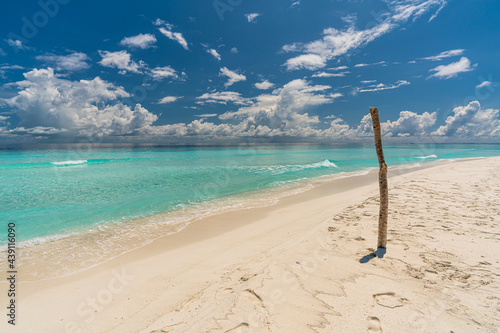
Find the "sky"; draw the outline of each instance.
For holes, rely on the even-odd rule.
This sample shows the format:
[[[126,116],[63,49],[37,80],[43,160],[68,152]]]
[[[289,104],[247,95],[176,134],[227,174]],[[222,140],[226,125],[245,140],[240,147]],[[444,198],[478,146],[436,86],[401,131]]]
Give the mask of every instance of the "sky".
[[[384,140],[391,142],[500,142],[500,63],[500,24],[496,16],[500,11],[500,2],[493,0],[262,0],[152,1],[41,0],[3,2],[0,14],[0,143],[73,142],[123,142],[127,143],[208,144],[267,142],[341,143],[368,140],[373,135],[369,106],[379,107]]]

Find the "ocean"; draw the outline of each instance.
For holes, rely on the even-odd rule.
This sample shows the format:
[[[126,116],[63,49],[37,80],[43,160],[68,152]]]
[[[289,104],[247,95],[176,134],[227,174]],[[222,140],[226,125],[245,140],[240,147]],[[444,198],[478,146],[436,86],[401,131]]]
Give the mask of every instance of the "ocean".
[[[113,230],[117,226],[139,229],[158,224],[176,226],[177,230],[184,222],[193,220],[193,216],[206,216],[225,209],[243,207],[246,201],[259,200],[259,204],[270,203],[284,193],[291,193],[308,190],[311,181],[340,174],[355,173],[378,167],[374,146],[348,146],[344,147],[302,146],[271,146],[247,147],[119,148],[0,150],[0,219],[5,226],[15,222],[18,246],[24,247],[93,231]],[[384,150],[387,164],[392,168],[455,159],[500,156],[500,144],[432,144],[423,145],[385,146]],[[7,237],[1,237],[0,245],[7,244]],[[148,238],[156,236],[153,232]]]

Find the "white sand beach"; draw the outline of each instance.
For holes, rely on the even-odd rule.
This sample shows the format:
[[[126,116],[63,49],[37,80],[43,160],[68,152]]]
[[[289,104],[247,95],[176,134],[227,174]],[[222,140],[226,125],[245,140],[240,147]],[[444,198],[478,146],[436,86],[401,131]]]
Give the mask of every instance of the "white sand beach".
[[[369,256],[376,246],[378,215],[378,192],[377,173],[327,182],[309,191],[283,198],[276,205],[225,213],[193,223],[183,230],[84,271],[63,277],[24,282],[20,266],[17,326],[13,327],[1,320],[0,332],[121,332],[417,332],[499,332],[500,325],[500,158],[495,157],[442,164],[408,173],[389,172],[389,230],[387,251],[382,259]],[[2,299],[6,296],[6,284],[0,284]],[[30,257],[43,272],[44,263]]]

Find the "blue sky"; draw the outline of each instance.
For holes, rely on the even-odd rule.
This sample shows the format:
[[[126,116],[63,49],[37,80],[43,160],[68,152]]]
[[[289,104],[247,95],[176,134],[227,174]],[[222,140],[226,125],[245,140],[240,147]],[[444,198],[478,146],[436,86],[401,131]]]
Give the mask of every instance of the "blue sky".
[[[496,18],[500,3],[493,0],[391,0],[369,1],[300,0],[258,1],[233,0],[197,1],[113,1],[45,0],[2,4],[0,27],[0,142],[83,142],[228,143],[255,139],[274,142],[340,142],[361,140],[372,136],[368,106],[379,107],[385,139],[403,142],[451,141],[470,142],[500,142],[499,94],[500,24]]]

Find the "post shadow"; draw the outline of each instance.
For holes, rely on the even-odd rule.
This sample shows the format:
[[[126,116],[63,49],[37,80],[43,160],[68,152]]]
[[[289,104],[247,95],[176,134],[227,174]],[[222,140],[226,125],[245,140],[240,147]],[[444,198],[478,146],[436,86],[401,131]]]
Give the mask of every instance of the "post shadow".
[[[383,258],[386,253],[386,248],[384,248],[379,247],[376,251],[364,256],[358,261],[363,264],[368,262],[374,258]]]

